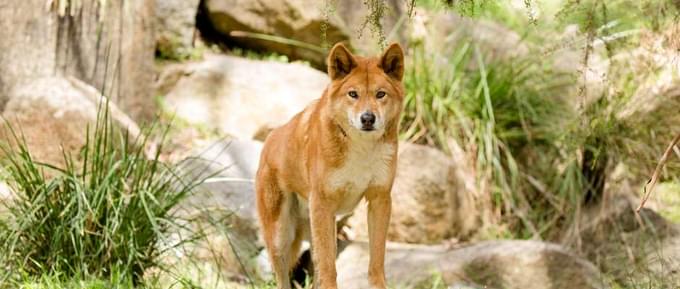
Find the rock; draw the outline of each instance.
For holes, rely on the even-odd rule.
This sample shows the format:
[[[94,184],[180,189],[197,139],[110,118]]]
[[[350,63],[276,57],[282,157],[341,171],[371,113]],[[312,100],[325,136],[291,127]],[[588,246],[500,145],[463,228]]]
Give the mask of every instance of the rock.
[[[242,47],[261,51],[274,52],[288,56],[292,59],[304,59],[320,66],[324,66],[326,54],[324,50],[316,48],[311,49],[253,37],[240,35],[238,33],[242,32],[264,34],[303,42],[320,48],[323,44],[322,27],[326,21],[320,2],[311,0],[284,0],[262,1],[236,0],[205,0],[204,5],[205,13],[213,28],[224,38],[228,39],[228,43]],[[330,16],[329,22],[326,26],[326,41],[331,45],[338,42],[347,40],[349,33],[338,20]]]
[[[452,238],[466,239],[480,227],[480,219],[485,211],[478,201],[479,193],[475,190],[474,177],[470,176],[467,165],[461,159],[457,162],[442,152],[427,146],[400,142],[397,171],[392,192],[392,215],[387,238],[391,241],[413,243],[435,243]],[[348,222],[356,239],[367,240],[366,207],[363,202]]]
[[[677,260],[680,256],[680,226],[666,220],[651,209],[643,208],[638,215],[634,212],[640,200],[632,193],[620,193],[614,194],[610,192],[607,201],[600,206],[589,208],[584,208],[574,226],[566,232],[562,242],[576,251],[581,252],[612,279],[624,287],[630,287],[649,286],[662,288],[675,288],[680,286],[680,264]]]
[[[580,31],[579,26],[574,24],[566,27],[561,35],[556,36],[551,42],[555,44],[544,47],[541,53],[557,74],[571,77],[574,85],[569,86],[564,98],[574,109],[578,109],[582,106],[586,107],[601,98],[607,88],[608,77],[611,64],[605,43],[599,39],[594,39],[590,45],[592,49],[588,52],[587,62],[585,61],[586,51],[585,49],[588,45],[588,37],[586,33]]]
[[[650,172],[654,169],[647,160],[656,159],[660,156],[673,138],[678,134],[680,125],[680,70],[680,22],[670,26],[666,31],[641,33],[639,46],[629,51],[625,51],[614,56],[612,62],[619,69],[626,72],[626,86],[635,90],[630,96],[624,99],[625,103],[615,108],[616,121],[620,123],[623,130],[641,140],[647,145],[656,149],[645,152],[637,152],[636,157],[626,160],[627,165],[634,168],[642,168],[644,172]],[[669,166],[673,166],[674,162],[669,162]],[[637,179],[643,182],[647,179]],[[642,178],[649,177],[645,174]]]
[[[46,8],[46,3],[62,3],[59,1],[28,0],[0,5],[0,40],[0,85],[0,110],[9,101],[8,94],[16,87],[31,81],[36,78],[58,75],[73,76],[104,92],[124,110],[137,120],[149,119],[156,113],[152,87],[154,75],[154,45],[153,28],[154,0],[125,1],[121,0],[101,1],[77,1],[64,11],[57,11],[57,7]]]
[[[194,156],[179,164],[184,176],[192,178],[210,178],[195,190],[195,193],[181,204],[181,215],[200,217],[189,222],[191,227],[204,235],[195,242],[186,245],[179,251],[186,252],[173,262],[194,270],[218,271],[236,280],[247,276],[258,279],[261,275],[257,258],[264,245],[259,241],[257,215],[254,188],[254,179],[258,166],[262,142],[236,139],[218,141],[196,152]],[[199,263],[200,267],[193,267],[192,262]]]
[[[74,78],[47,77],[37,79],[15,88],[10,94],[11,98],[5,107],[2,116],[18,134],[22,134],[34,160],[58,166],[64,166],[62,149],[78,161],[78,154],[86,142],[88,128],[94,128],[99,102],[102,98],[96,89]],[[110,104],[111,117],[121,128],[127,129],[133,139],[139,134],[139,129],[135,123],[118,109],[114,104]],[[0,136],[6,142],[13,143],[14,139],[5,128],[3,123],[3,132]]]
[[[394,42],[399,42],[405,45],[407,26],[409,21],[407,13],[408,6],[408,1],[391,0],[381,1],[384,6],[383,15],[380,22],[382,29],[382,33],[375,33],[377,32],[370,22],[366,22],[372,10],[367,6],[368,2],[363,0],[346,0],[344,1],[335,1],[337,15],[347,28],[349,32],[349,42],[356,52],[362,55],[379,55],[383,51],[385,47],[381,47],[381,36],[386,38],[384,44],[388,44]]]
[[[409,37],[415,42],[422,43],[426,52],[438,53],[447,58],[463,43],[468,41],[477,45],[485,56],[486,60],[503,59],[529,54],[529,48],[522,40],[520,35],[508,28],[492,21],[473,19],[450,12],[431,12],[421,9],[417,9],[414,18]]]
[[[613,57],[618,64],[631,71],[634,80],[637,84],[635,93],[615,117],[621,120],[628,120],[632,122],[643,122],[653,124],[652,126],[659,126],[659,120],[667,125],[676,126],[680,123],[680,116],[677,112],[680,105],[680,40],[680,24],[674,24],[665,32],[658,34],[647,32],[643,34],[640,46],[630,51],[626,51]]]
[[[257,61],[228,56],[207,54],[203,61],[191,63],[172,65],[163,72],[157,85],[162,93],[166,93],[165,101],[169,110],[176,113],[178,117],[187,121],[191,124],[203,126],[242,139],[251,139],[263,127],[272,127],[284,124],[295,114],[302,110],[311,101],[320,97],[328,82],[326,75],[307,66],[297,63],[288,64],[269,61]]]
[[[171,57],[181,57],[187,55],[193,46],[196,22],[196,18],[200,0],[156,0],[155,14],[157,27],[156,38],[156,49],[162,56]]]
[[[660,243],[654,245],[644,250],[646,253],[642,260],[642,264],[653,274],[644,271],[638,272],[639,280],[638,284],[642,285],[647,284],[653,284],[659,280],[663,280],[658,287],[667,286],[675,288],[680,287],[680,226],[673,224],[673,234],[670,234],[660,240]]]
[[[510,289],[517,288],[548,289],[557,288],[564,289],[605,288],[597,268],[589,262],[573,254],[559,245],[536,241],[487,241],[456,248],[438,245],[432,246],[388,243],[385,265],[387,282],[398,288],[424,288],[417,286],[425,284],[435,276],[441,276],[445,284],[454,288],[503,288]],[[346,247],[340,254],[337,261],[338,271],[338,284],[344,288],[369,288],[367,283],[368,253],[368,243],[353,243]]]
[[[347,42],[360,53],[372,55],[382,52],[380,37],[393,36],[386,41],[404,41],[403,25],[407,20],[405,14],[406,2],[394,0],[383,1],[382,34],[373,33],[371,24],[367,20],[370,10],[364,0],[350,0],[327,3],[310,0],[281,0],[267,1],[245,0],[206,0],[203,8],[208,21],[220,40],[228,44],[260,51],[273,52],[285,55],[294,60],[307,60],[317,67],[325,67],[326,53],[324,47],[343,41]],[[276,37],[310,44],[315,47],[310,48],[299,45],[284,44],[280,41],[266,40],[256,35],[247,35],[242,32],[270,35]],[[322,29],[326,30],[325,38]],[[402,24],[397,25],[401,18]]]

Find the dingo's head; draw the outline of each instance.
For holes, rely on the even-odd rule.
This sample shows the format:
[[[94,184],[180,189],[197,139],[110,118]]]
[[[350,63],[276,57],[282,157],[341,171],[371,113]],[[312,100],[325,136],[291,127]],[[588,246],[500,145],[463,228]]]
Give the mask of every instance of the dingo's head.
[[[381,136],[387,128],[396,128],[402,108],[404,93],[402,82],[404,71],[404,54],[400,45],[395,43],[389,46],[380,57],[366,58],[354,55],[342,44],[338,43],[331,49],[328,59],[328,74],[331,80],[328,92],[330,99],[331,113],[340,126],[352,133]]]

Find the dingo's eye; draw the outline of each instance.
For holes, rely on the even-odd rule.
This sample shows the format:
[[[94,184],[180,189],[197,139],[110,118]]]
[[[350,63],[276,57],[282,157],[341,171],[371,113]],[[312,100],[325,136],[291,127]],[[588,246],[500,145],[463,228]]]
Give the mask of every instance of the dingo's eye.
[[[349,91],[348,94],[350,97],[355,99],[358,98],[358,95],[356,91],[352,90],[353,91]]]
[[[386,93],[383,91],[379,91],[378,93],[377,91],[376,97],[377,99],[381,99],[381,98],[385,97]]]

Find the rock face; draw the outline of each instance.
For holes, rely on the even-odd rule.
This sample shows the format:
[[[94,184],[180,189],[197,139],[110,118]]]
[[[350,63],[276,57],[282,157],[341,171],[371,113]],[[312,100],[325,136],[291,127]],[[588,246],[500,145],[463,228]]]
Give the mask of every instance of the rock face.
[[[643,34],[641,46],[631,51],[624,52],[614,57],[620,64],[633,72],[635,80],[639,84],[635,92],[624,108],[617,114],[617,118],[634,122],[643,122],[652,123],[651,127],[660,125],[677,126],[680,122],[680,114],[677,113],[677,109],[680,105],[680,39],[680,24],[675,24],[663,33],[659,34],[648,32]],[[674,135],[670,135],[666,142]]]
[[[162,74],[158,85],[160,92],[166,95],[165,100],[170,111],[175,111],[177,116],[193,124],[207,127],[243,139],[250,139],[263,127],[270,127],[282,125],[311,101],[320,97],[328,82],[326,75],[305,65],[294,63],[290,64],[267,61],[258,61],[219,55],[206,55],[204,61],[177,65],[168,67]]]
[[[380,47],[381,36],[386,38],[383,40],[388,44],[392,42],[396,42],[405,43],[408,19],[406,13],[408,7],[408,1],[392,0],[380,1],[383,5],[383,16],[380,22],[382,29],[382,34],[376,33],[375,28],[367,19],[372,10],[367,6],[368,2],[363,0],[346,0],[344,1],[335,1],[336,6],[336,13],[350,33],[349,36],[349,41],[354,49],[359,53],[366,55],[376,55],[382,52],[383,47]]]
[[[55,7],[46,10],[46,1],[38,0],[13,1],[12,5],[0,3],[0,40],[0,88],[0,109],[9,101],[8,94],[16,87],[39,77],[58,75],[74,76],[99,89],[116,101],[118,105],[136,119],[147,119],[155,113],[152,87],[154,71],[154,45],[153,28],[154,0],[124,1],[120,0],[104,1],[77,1],[78,5],[74,5],[61,12]],[[99,3],[106,3],[103,8]]]
[[[261,51],[274,52],[288,56],[292,59],[301,59],[309,61],[317,67],[325,67],[326,50],[321,49],[325,45],[331,46],[337,42],[346,41],[359,52],[373,54],[381,52],[379,43],[380,34],[372,33],[370,23],[365,20],[371,11],[363,0],[336,1],[331,4],[310,0],[275,0],[271,1],[253,0],[205,0],[203,9],[213,30],[229,44]],[[394,37],[386,41],[402,41],[404,29],[396,26],[406,10],[405,1],[389,0],[384,2],[382,23],[384,36],[390,34]],[[313,48],[297,45],[285,44],[280,41],[266,40],[254,35],[243,35],[242,32],[264,34],[305,43],[317,47]]]
[[[304,59],[316,64],[323,65],[326,53],[322,50],[305,48],[281,43],[275,41],[259,39],[255,37],[239,36],[238,32],[248,32],[271,35],[303,42],[319,47],[322,47],[322,27],[326,19],[321,6],[322,2],[310,0],[277,0],[269,1],[221,0],[205,0],[204,5],[205,12],[211,24],[217,32],[228,39],[230,43],[243,47],[256,50],[274,52],[286,55],[294,59]],[[330,17],[330,22],[326,27],[326,40],[331,44],[348,39],[348,33],[341,23]]]
[[[510,29],[492,21],[478,20],[467,18],[454,13],[440,12],[430,13],[424,10],[419,9],[416,13],[410,33],[410,37],[417,42],[422,42],[426,51],[440,52],[445,57],[449,57],[461,43],[468,41],[477,44],[484,55],[493,59],[501,59],[528,54],[529,48],[522,40],[521,36]]]
[[[435,275],[440,275],[448,288],[491,288],[522,289],[526,288],[539,289],[564,289],[605,288],[600,278],[600,274],[594,265],[557,245],[535,241],[486,241],[455,249],[444,246],[431,246],[388,244],[385,263],[387,282],[398,288],[419,288]],[[354,243],[345,248],[338,257],[338,284],[344,288],[369,288],[367,283],[368,253],[368,243]]]
[[[195,156],[180,164],[181,170],[189,176],[202,178],[211,177],[202,185],[181,206],[183,212],[191,216],[199,215],[199,218],[191,222],[191,226],[205,233],[204,237],[182,249],[190,258],[176,260],[180,265],[193,270],[206,270],[214,275],[214,270],[220,270],[229,277],[251,276],[257,279],[260,275],[257,265],[257,257],[263,247],[259,240],[254,188],[254,178],[258,165],[262,142],[249,140],[222,140],[196,151]],[[194,262],[202,265],[196,268]]]
[[[631,193],[610,193],[609,199],[604,205],[593,208],[586,208],[579,217],[578,225],[571,228],[565,235],[563,242],[576,250],[581,252],[604,272],[608,273],[614,281],[626,287],[639,287],[644,286],[677,288],[680,284],[680,265],[678,261],[680,257],[680,226],[673,224],[652,210],[644,208],[636,215],[635,210],[639,202],[638,197]]]
[[[193,45],[196,21],[196,17],[200,0],[156,0],[155,12],[157,29],[156,36],[156,48],[161,54],[180,55],[186,55]]]
[[[466,238],[478,228],[481,209],[477,207],[474,199],[476,192],[470,183],[469,175],[464,172],[467,168],[442,152],[427,146],[400,142],[397,172],[392,192],[392,216],[387,238],[392,241],[412,243],[436,243],[451,238]],[[366,207],[363,203],[351,218],[348,223],[358,239],[367,240]]]
[[[58,166],[63,165],[63,158],[62,149],[75,158],[80,150],[86,143],[88,125],[91,130],[95,125],[98,106],[101,97],[97,90],[74,78],[47,77],[34,80],[18,87],[10,94],[11,98],[5,107],[2,117],[9,122],[15,131],[23,135],[34,160]],[[112,104],[110,104],[111,116],[122,127],[128,130],[133,137],[139,134],[139,129],[135,123]],[[14,138],[5,130],[3,122],[3,132],[0,136],[5,141],[12,143]]]

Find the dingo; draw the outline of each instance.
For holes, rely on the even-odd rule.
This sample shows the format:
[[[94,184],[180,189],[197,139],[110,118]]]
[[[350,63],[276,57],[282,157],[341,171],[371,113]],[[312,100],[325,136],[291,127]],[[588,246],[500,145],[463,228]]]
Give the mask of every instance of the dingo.
[[[385,242],[391,209],[391,191],[397,163],[398,127],[403,104],[404,92],[402,81],[404,70],[404,53],[399,44],[390,44],[381,57],[367,58],[355,56],[342,44],[336,44],[330,52],[327,62],[331,82],[320,99],[316,100],[286,124],[272,131],[265,142],[256,179],[257,205],[265,242],[279,289],[291,289],[290,271],[296,263],[302,241],[311,235],[312,253],[315,272],[315,288],[336,289],[336,215],[350,213],[364,196],[368,203],[368,222],[370,249],[369,282],[373,288],[386,289],[384,273]]]

